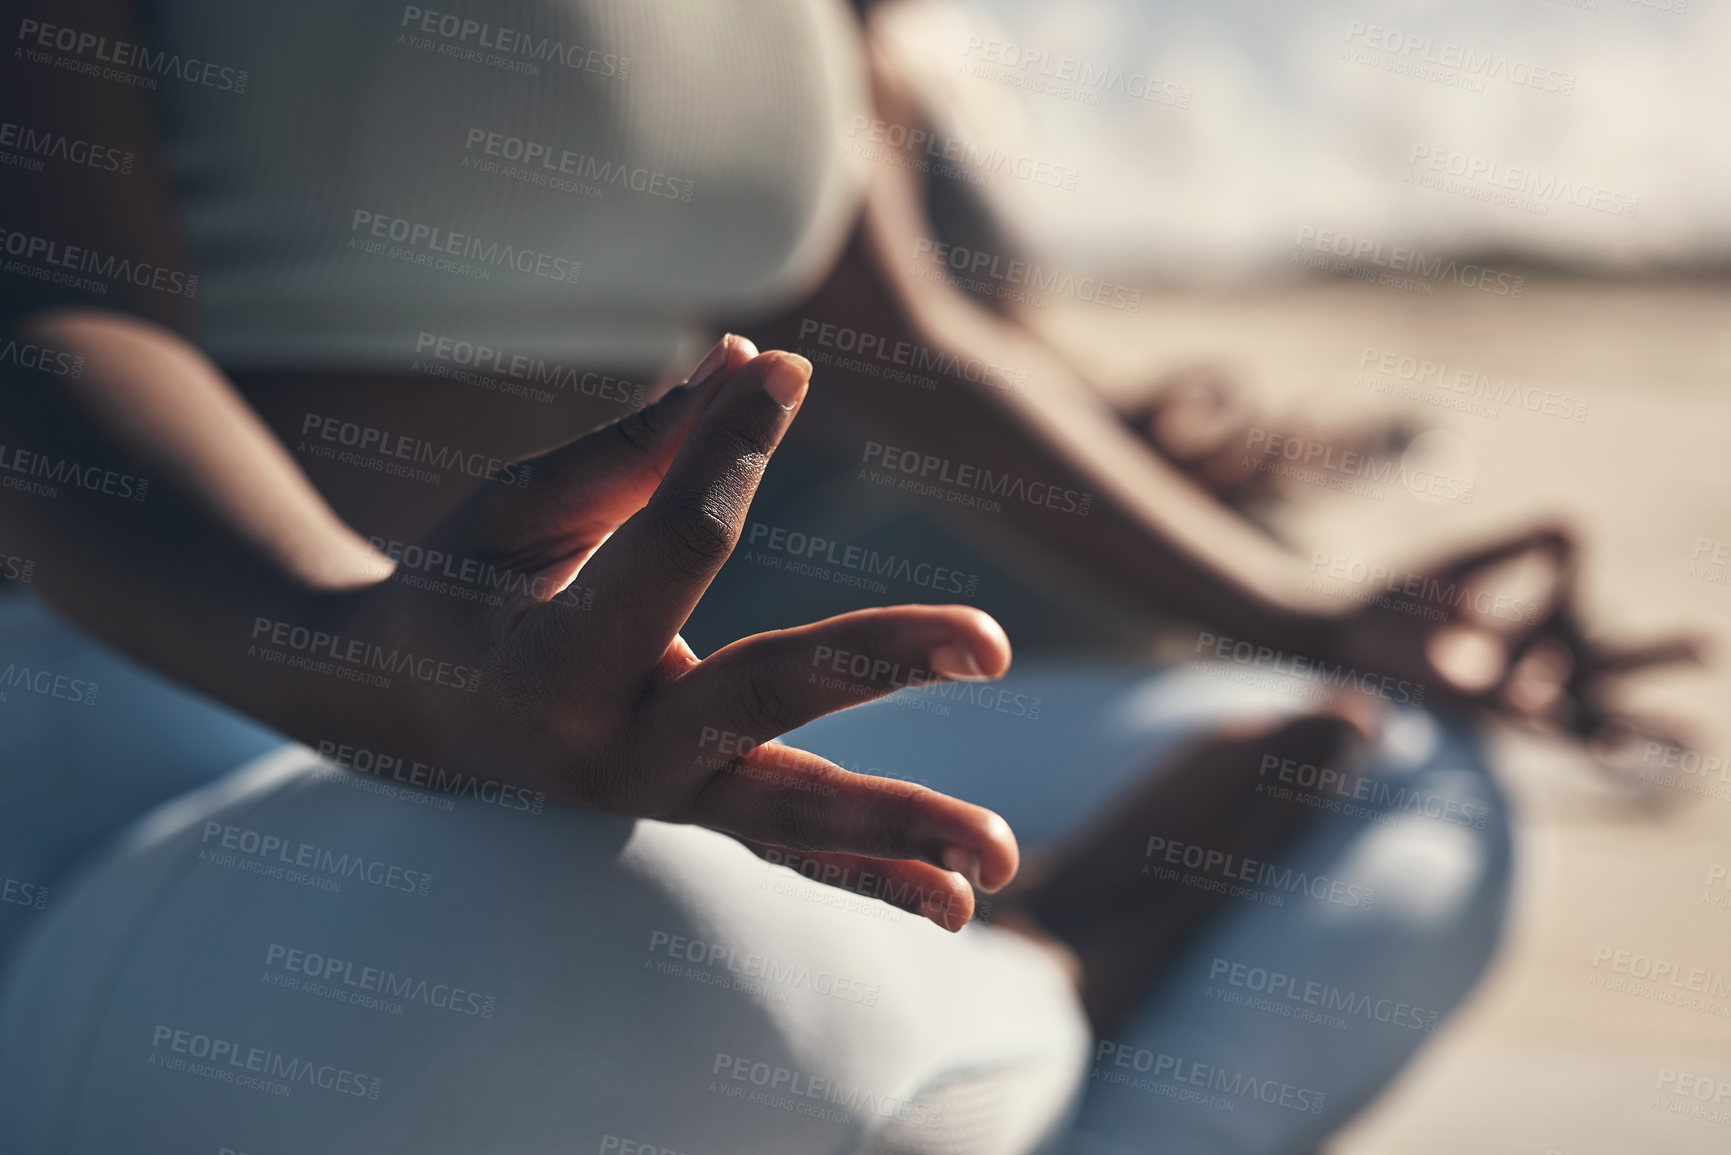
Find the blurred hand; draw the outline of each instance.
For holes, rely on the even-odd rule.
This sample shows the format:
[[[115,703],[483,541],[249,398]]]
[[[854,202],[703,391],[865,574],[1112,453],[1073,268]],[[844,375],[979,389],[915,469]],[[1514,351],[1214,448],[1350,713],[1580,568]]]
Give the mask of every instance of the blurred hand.
[[[482,673],[475,693],[412,682],[377,721],[378,732],[443,764],[510,780],[569,802],[614,813],[712,827],[773,858],[786,849],[815,876],[909,909],[953,931],[973,916],[973,884],[990,891],[1008,884],[1018,868],[1017,845],[1005,821],[988,810],[901,781],[856,774],[770,739],[826,714],[925,680],[999,678],[1011,661],[1008,640],[992,618],[968,606],[900,606],[854,612],[805,626],[746,637],[699,661],[678,632],[736,544],[759,479],[804,397],[811,368],[806,360],[729,336],[712,351],[689,382],[637,413],[530,460],[531,487],[486,486],[443,522],[422,545],[518,575],[523,593],[501,606],[438,598],[386,580],[343,602],[337,627],[417,654],[458,655]]]
[[[1282,464],[1281,446],[1294,438],[1330,449],[1335,455],[1386,456],[1400,452],[1411,441],[1412,431],[1400,420],[1380,420],[1335,427],[1318,427],[1298,414],[1279,415],[1259,410],[1223,370],[1207,364],[1175,370],[1150,387],[1144,400],[1121,415],[1130,428],[1181,473],[1228,508],[1244,512],[1304,494],[1317,495],[1316,488],[1291,479],[1276,468]]]
[[[1427,703],[1472,707],[1585,742],[1607,768],[1624,758],[1635,741],[1651,739],[1687,746],[1676,724],[1666,719],[1639,717],[1619,711],[1615,701],[1621,678],[1665,664],[1699,661],[1700,646],[1693,638],[1675,637],[1629,646],[1614,646],[1587,638],[1576,606],[1577,546],[1572,536],[1562,528],[1542,526],[1414,570],[1339,626],[1333,648],[1337,661],[1424,683]],[[1518,578],[1520,567],[1539,575],[1538,593],[1510,597],[1510,578]],[[1515,588],[1522,593],[1535,585],[1531,580]]]

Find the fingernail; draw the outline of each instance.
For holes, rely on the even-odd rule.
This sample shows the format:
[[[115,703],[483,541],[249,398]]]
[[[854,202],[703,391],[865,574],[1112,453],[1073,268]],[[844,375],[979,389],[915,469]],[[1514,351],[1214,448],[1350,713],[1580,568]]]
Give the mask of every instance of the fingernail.
[[[970,681],[989,680],[970,649],[958,642],[951,642],[938,647],[931,654],[930,661],[932,670],[945,678]]]
[[[981,858],[976,854],[961,847],[949,847],[944,850],[942,860],[944,867],[962,875],[976,888],[980,887]]]
[[[781,353],[767,367],[764,378],[764,387],[773,399],[785,410],[792,410],[804,394],[812,371],[812,365],[807,359],[796,354]]]
[[[941,893],[934,893],[925,900],[922,906],[925,916],[941,928],[953,934],[966,922],[956,923],[954,905],[948,895]]]
[[[694,387],[701,385],[723,366],[726,359],[728,338],[732,334],[725,334],[708,353],[703,360],[687,379],[687,384]]]

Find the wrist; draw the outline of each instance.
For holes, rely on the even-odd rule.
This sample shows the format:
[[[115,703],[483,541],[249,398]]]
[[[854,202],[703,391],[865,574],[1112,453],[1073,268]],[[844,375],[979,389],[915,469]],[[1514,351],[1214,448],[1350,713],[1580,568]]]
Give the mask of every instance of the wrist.
[[[397,743],[416,731],[414,705],[397,672],[405,661],[400,648],[382,634],[378,595],[380,583],[339,589],[303,587],[289,592],[267,611],[254,614],[248,625],[247,655],[252,664],[263,663],[268,675],[252,682],[254,705],[249,711],[296,740],[316,748],[332,743],[376,746]]]

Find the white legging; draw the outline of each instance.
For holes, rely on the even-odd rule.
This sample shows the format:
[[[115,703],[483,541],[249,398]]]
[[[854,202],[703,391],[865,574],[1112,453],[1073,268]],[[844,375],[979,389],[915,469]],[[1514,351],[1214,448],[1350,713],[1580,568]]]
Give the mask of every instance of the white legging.
[[[1377,896],[1368,909],[1318,889],[1287,891],[1280,905],[1231,899],[1186,945],[1116,1039],[1092,1040],[1067,983],[1047,956],[1015,935],[978,925],[958,935],[763,862],[713,832],[532,805],[505,795],[441,797],[326,765],[299,747],[286,747],[159,808],[133,827],[39,916],[6,980],[0,1026],[0,1149],[22,1153],[337,1152],[761,1152],[1304,1152],[1361,1106],[1425,1040],[1482,969],[1499,929],[1510,859],[1504,806],[1470,743],[1425,713],[1405,711],[1389,727],[1374,762],[1381,789],[1368,814],[1324,813],[1281,856],[1284,867]],[[939,697],[854,709],[793,738],[854,768],[895,770],[998,808],[1033,846],[1094,813],[1164,749],[1211,721],[1291,710],[1292,699],[1195,672],[1065,669],[1014,675],[1001,699]]]

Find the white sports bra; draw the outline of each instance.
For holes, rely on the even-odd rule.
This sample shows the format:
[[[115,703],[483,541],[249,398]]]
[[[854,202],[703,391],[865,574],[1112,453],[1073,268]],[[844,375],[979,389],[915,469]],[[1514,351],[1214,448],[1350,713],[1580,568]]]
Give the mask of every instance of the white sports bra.
[[[842,146],[868,95],[853,19],[837,0],[308,0],[274,5],[218,0],[146,0],[147,44],[213,64],[211,84],[166,77],[153,93],[195,270],[202,344],[219,362],[236,367],[405,368],[429,340],[470,341],[511,355],[620,366],[658,365],[702,319],[781,302],[820,278],[845,238],[864,177]]]

